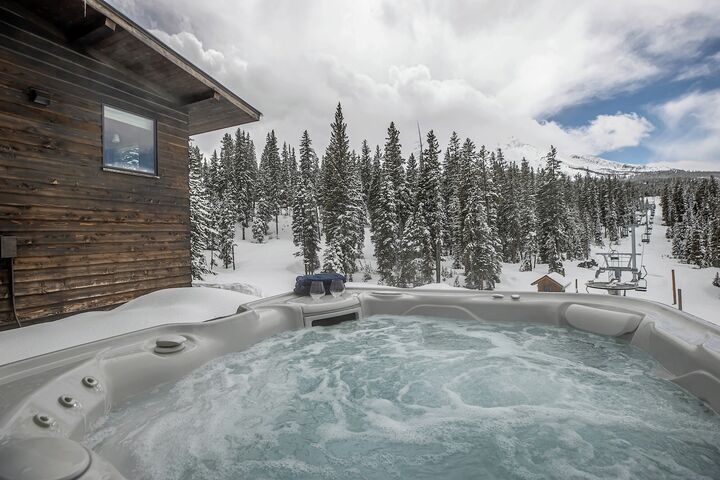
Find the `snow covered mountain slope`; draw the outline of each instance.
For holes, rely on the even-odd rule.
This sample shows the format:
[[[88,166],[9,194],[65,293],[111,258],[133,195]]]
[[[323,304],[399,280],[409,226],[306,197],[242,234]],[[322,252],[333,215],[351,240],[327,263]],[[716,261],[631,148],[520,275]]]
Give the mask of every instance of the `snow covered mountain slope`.
[[[611,175],[628,176],[643,173],[658,172],[663,170],[651,166],[621,163],[590,155],[568,155],[567,152],[558,151],[557,157],[561,160],[564,173],[573,176],[578,173],[583,174],[587,172],[593,175]],[[545,156],[550,148],[542,149],[513,139],[509,144],[500,146],[508,162],[513,161],[519,164],[523,157],[527,159],[530,165],[537,170],[545,165]]]

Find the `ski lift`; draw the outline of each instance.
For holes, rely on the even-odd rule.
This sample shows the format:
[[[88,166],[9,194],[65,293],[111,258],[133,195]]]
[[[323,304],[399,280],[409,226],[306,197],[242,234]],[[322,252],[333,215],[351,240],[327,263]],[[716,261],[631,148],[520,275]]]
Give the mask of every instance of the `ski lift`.
[[[644,243],[650,243],[650,233],[648,232],[644,232],[641,237],[641,241]]]
[[[641,265],[641,270],[638,271],[637,276],[636,282],[636,286],[635,290],[639,292],[647,292],[647,279],[646,281],[647,274],[647,270],[645,265]]]
[[[612,295],[626,295],[627,291],[637,290],[639,285],[639,291],[647,291],[647,286],[646,282],[641,282],[644,278],[647,272],[643,275],[644,266],[637,267],[636,256],[642,255],[636,252],[637,245],[636,240],[636,229],[637,225],[628,225],[627,227],[632,237],[630,244],[632,249],[631,252],[620,252],[612,249],[608,252],[597,253],[604,259],[604,265],[600,265],[595,273],[595,279],[586,282],[586,291],[593,289],[605,290]],[[630,280],[622,280],[623,273],[628,273],[632,276]],[[647,232],[643,234],[643,242],[649,242],[649,235]],[[606,274],[608,279],[601,279],[602,274]]]

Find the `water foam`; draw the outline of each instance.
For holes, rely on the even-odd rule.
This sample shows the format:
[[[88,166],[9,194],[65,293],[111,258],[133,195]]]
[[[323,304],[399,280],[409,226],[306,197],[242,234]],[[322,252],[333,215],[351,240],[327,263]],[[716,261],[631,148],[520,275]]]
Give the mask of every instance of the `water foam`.
[[[533,325],[488,325],[475,322],[408,317],[378,316],[329,328],[315,328],[281,334],[241,352],[219,358],[174,384],[162,388],[114,412],[85,443],[119,465],[130,479],[234,478],[518,478],[720,478],[720,419],[697,399],[652,373],[658,365],[642,352],[621,341],[564,328]]]

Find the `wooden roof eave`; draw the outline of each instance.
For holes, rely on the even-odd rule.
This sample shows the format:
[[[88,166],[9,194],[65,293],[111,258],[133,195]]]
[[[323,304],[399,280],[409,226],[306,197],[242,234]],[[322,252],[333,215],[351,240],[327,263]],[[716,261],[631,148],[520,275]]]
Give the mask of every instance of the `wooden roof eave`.
[[[86,0],[87,5],[106,17],[164,58],[209,88],[208,97],[195,102],[189,101],[190,127],[190,135],[196,134],[260,120],[262,113],[250,105],[224,86],[194,65],[123,14],[102,0]]]

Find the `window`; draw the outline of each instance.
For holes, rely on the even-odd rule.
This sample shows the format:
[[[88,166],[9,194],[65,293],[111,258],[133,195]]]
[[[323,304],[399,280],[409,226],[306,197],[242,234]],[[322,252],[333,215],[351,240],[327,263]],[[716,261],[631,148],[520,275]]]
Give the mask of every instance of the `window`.
[[[141,116],[108,106],[103,106],[103,166],[109,169],[126,171],[152,175],[157,175],[155,121]]]

